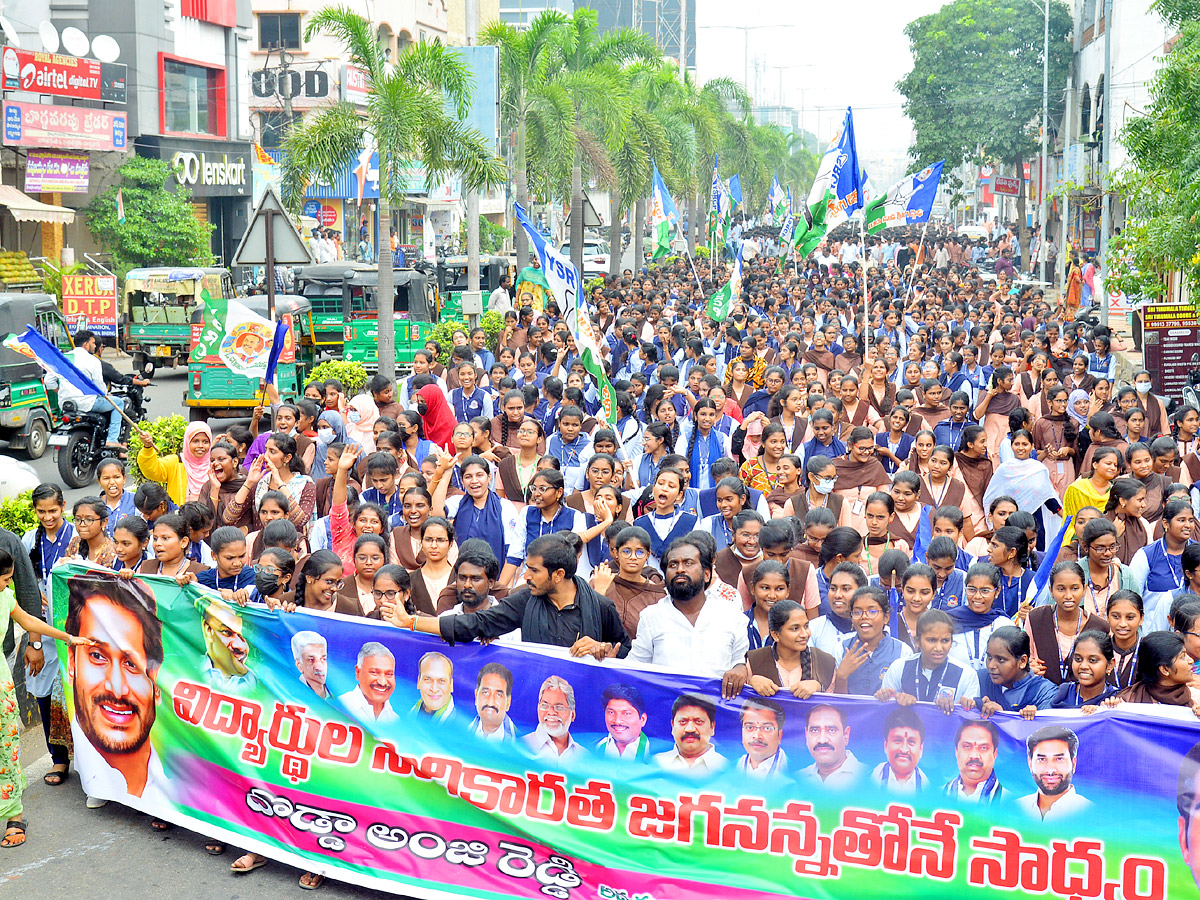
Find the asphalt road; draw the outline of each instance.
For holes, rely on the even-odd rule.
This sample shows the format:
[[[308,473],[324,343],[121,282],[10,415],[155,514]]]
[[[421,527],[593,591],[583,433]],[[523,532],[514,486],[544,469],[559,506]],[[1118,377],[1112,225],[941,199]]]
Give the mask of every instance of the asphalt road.
[[[145,388],[144,396],[148,398],[147,417],[151,419],[173,414],[188,415],[183,403],[187,372],[186,367],[171,369],[156,370],[150,385]],[[43,481],[61,484],[55,457],[55,448],[51,447],[41,459],[30,462]],[[70,489],[63,485],[68,511],[77,499],[98,494],[98,488],[94,485],[78,489]],[[107,349],[103,358],[123,372],[131,372],[130,359],[126,356],[115,356],[113,350]],[[16,458],[28,460],[23,453],[15,453]],[[231,423],[243,420],[227,420]]]
[[[297,883],[302,872],[275,862],[246,875],[233,875],[228,868],[241,852],[231,846],[221,857],[207,855],[201,835],[176,827],[162,835],[152,830],[147,816],[113,803],[97,810],[88,810],[75,772],[61,787],[46,787],[41,778],[51,767],[39,727],[22,735],[22,758],[30,784],[23,797],[28,836],[25,846],[0,851],[0,896],[34,900],[59,900],[96,895],[118,897],[122,900],[167,900],[176,896],[196,900],[270,900],[305,896]],[[333,900],[396,897],[326,879],[319,896]]]

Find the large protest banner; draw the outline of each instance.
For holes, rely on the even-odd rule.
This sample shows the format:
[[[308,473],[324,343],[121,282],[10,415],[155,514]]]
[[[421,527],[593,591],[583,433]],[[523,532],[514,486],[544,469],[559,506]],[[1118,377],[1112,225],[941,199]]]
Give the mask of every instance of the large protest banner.
[[[86,791],[300,867],[356,884],[422,897],[704,900],[711,898],[993,897],[997,888],[1031,896],[1139,900],[1195,897],[1200,817],[1193,817],[1200,725],[1119,711],[1023,719],[1002,714],[985,724],[978,716],[826,695],[719,702],[716,682],[564,658],[509,644],[455,646],[369,621],[231,606],[210,593],[151,575],[127,580],[73,563],[52,572],[55,624],[98,641],[96,646],[61,649],[78,766]],[[680,758],[711,743],[702,767],[681,770]]]

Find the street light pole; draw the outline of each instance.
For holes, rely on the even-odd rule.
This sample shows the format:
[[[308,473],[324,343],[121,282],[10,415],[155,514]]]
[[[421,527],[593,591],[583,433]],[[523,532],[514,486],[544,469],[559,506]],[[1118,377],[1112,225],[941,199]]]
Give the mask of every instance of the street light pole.
[[[1110,168],[1112,119],[1111,112],[1112,79],[1111,38],[1114,25],[1113,18],[1114,0],[1105,0],[1104,7],[1105,32],[1104,37],[1104,87],[1102,101],[1102,114],[1103,118],[1101,183],[1100,187],[1101,217],[1099,256],[1104,282],[1107,282],[1109,271],[1108,248],[1111,223],[1107,179]],[[1107,327],[1109,320],[1108,288],[1104,287],[1103,296],[1098,297],[1093,294],[1093,303],[1099,303],[1099,322]]]
[[[733,25],[709,25],[697,26],[698,29],[715,29],[742,30],[744,38],[744,75],[743,86],[749,94],[749,61],[748,36],[750,31],[768,28],[778,30],[795,27],[787,24],[771,24],[769,25],[739,26]],[[756,98],[751,97],[752,103],[757,102]]]

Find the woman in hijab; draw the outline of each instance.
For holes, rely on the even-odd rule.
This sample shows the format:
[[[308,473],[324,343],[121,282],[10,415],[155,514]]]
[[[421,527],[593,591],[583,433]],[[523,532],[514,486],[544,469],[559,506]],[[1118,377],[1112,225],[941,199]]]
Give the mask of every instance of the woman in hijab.
[[[368,454],[375,451],[374,430],[374,425],[379,416],[377,407],[370,395],[360,394],[351,399],[346,416],[346,425],[345,429],[348,440],[358,444],[364,453]]]
[[[314,459],[322,464],[327,456],[329,446],[334,443],[345,443],[349,441],[343,419],[340,413],[330,410],[323,410],[316,423],[317,447]]]
[[[141,432],[143,446],[137,457],[138,466],[146,478],[164,485],[171,500],[178,505],[197,499],[204,488],[210,475],[210,453],[212,442],[212,434],[208,424],[201,422],[192,422],[186,427],[180,453],[160,458],[151,436],[146,432]]]
[[[1075,426],[1077,434],[1075,450],[1075,460],[1079,463],[1090,446],[1090,435],[1088,425],[1088,419],[1090,411],[1090,395],[1086,392],[1078,389],[1071,392],[1068,399],[1067,410],[1068,415]],[[1082,467],[1077,464],[1076,472],[1084,471]]]
[[[416,407],[422,418],[423,429],[426,439],[443,449],[449,450],[451,446],[451,437],[457,422],[443,392],[435,384],[426,384],[417,391]]]

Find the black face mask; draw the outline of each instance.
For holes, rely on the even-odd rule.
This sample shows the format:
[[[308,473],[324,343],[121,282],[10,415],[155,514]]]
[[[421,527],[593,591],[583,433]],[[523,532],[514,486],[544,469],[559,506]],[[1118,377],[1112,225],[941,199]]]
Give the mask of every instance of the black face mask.
[[[280,589],[278,573],[271,571],[256,571],[255,576],[255,586],[261,595],[266,596],[270,596]]]

